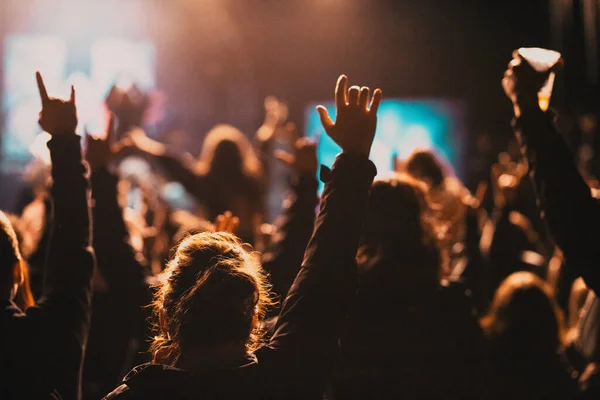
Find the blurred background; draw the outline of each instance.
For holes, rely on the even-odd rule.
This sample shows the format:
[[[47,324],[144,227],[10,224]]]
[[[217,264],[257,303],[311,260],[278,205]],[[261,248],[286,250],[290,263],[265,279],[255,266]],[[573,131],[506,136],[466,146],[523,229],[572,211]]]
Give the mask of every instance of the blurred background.
[[[584,160],[598,176],[595,153],[599,150],[595,138],[598,109],[598,1],[579,0],[464,0],[457,3],[443,0],[105,0],[0,0],[0,188],[0,209],[13,208],[23,168],[44,141],[35,120],[40,107],[33,71],[42,70],[50,93],[66,95],[70,84],[77,86],[81,131],[102,132],[107,111],[103,101],[113,83],[126,89],[134,83],[152,96],[152,106],[145,118],[148,135],[197,155],[206,132],[216,123],[229,122],[252,137],[264,119],[264,98],[271,94],[288,104],[290,118],[305,135],[318,135],[313,106],[331,99],[335,80],[340,73],[348,74],[350,81],[383,88],[388,104],[387,131],[398,133],[394,140],[383,138],[377,150],[382,157],[399,156],[410,147],[433,147],[472,191],[479,181],[489,178],[489,167],[509,145],[511,109],[499,83],[514,48],[536,46],[561,51],[567,63],[557,79],[551,104],[565,114],[563,126],[575,149],[583,147]],[[320,153],[326,159],[327,147],[321,147]],[[272,203],[281,201],[277,192]]]

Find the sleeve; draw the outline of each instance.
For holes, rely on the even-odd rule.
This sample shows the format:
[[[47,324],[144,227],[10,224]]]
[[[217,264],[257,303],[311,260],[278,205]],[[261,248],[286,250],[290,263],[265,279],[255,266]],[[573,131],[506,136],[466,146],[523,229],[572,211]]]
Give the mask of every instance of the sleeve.
[[[292,185],[292,193],[284,202],[284,211],[277,224],[277,231],[275,239],[268,250],[263,256],[263,267],[270,275],[273,292],[282,299],[288,292],[301,266],[306,248],[314,227],[315,214],[318,201],[317,194],[317,180],[313,173],[299,175]]]
[[[522,116],[513,123],[524,154],[528,160],[530,173],[533,180],[548,229],[553,239],[564,253],[566,262],[569,267],[575,268],[584,279],[587,285],[597,293],[600,293],[600,267],[597,262],[600,258],[600,249],[597,230],[600,222],[600,209],[598,204],[592,197],[590,189],[579,173],[573,158],[563,139],[554,127],[551,114],[539,111]]]
[[[357,269],[355,260],[371,185],[376,172],[374,164],[366,158],[342,154],[336,160],[331,173],[322,170],[322,178],[326,183],[313,233],[308,245],[302,266],[283,304],[270,346],[278,363],[273,368],[279,387],[284,387],[297,398],[320,398],[324,392],[328,375],[332,368],[336,353],[338,340],[343,323],[357,288]]]
[[[53,228],[50,239],[42,297],[33,312],[41,309],[48,320],[52,321],[53,330],[58,329],[69,331],[81,344],[85,343],[90,322],[91,298],[91,280],[95,264],[94,254],[91,245],[91,222],[89,192],[89,186],[86,167],[82,160],[79,136],[73,135],[53,136],[48,145],[51,156],[53,185],[51,190],[53,202]]]
[[[91,244],[91,223],[89,189],[86,166],[82,160],[80,138],[74,134],[52,136],[48,144],[52,161],[52,173],[53,185],[51,191],[53,206],[52,228],[46,258],[42,296],[35,306],[28,308],[24,317],[14,321],[14,334],[21,333],[17,341],[25,344],[30,355],[28,369],[39,378],[31,389],[55,388],[63,398],[74,399],[80,398],[81,369],[91,321],[92,290],[91,282],[95,266],[95,259]]]
[[[128,321],[132,323],[132,327],[141,330],[145,324],[141,307],[149,302],[149,297],[145,282],[144,265],[138,259],[129,242],[129,233],[123,217],[123,211],[118,202],[117,192],[118,178],[105,168],[99,168],[92,171],[92,196],[94,203],[93,211],[94,223],[94,246],[99,270],[107,282],[112,295],[124,308],[123,312],[129,316]]]

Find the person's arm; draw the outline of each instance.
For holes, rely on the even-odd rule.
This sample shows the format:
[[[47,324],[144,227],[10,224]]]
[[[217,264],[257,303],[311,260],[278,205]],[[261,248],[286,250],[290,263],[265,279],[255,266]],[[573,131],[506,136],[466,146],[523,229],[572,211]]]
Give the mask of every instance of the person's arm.
[[[299,139],[294,144],[294,154],[279,152],[276,157],[292,168],[296,174],[291,185],[292,193],[284,202],[284,211],[277,224],[277,230],[275,238],[268,250],[263,256],[263,267],[270,275],[273,292],[283,300],[300,268],[306,248],[314,227],[316,208],[318,203],[316,171],[318,164],[316,152],[316,144],[304,139]]]
[[[91,241],[91,221],[87,169],[82,159],[80,139],[75,133],[77,122],[73,88],[70,101],[49,98],[39,72],[37,76],[42,102],[42,109],[39,122],[41,127],[52,135],[48,145],[52,162],[53,185],[51,191],[53,203],[53,227],[49,244],[42,296],[35,306],[29,308],[26,313],[29,329],[37,329],[31,333],[38,344],[43,343],[46,354],[37,354],[39,364],[49,368],[54,362],[56,369],[44,371],[63,398],[78,398],[81,367],[91,316],[91,280],[95,264]]]
[[[598,240],[598,227],[600,223],[600,205],[593,199],[590,189],[579,173],[573,158],[565,142],[553,125],[553,116],[551,112],[543,112],[537,104],[537,90],[544,82],[545,75],[537,73],[525,63],[514,60],[505,77],[504,86],[515,107],[515,116],[514,127],[524,155],[528,161],[530,173],[536,188],[540,206],[544,213],[544,217],[552,238],[563,252],[568,266],[576,269],[586,282],[596,293],[600,293],[600,248]]]
[[[166,174],[168,178],[180,183],[191,195],[201,202],[205,199],[210,188],[206,184],[202,178],[195,172],[193,157],[187,153],[180,155],[173,154],[164,144],[148,137],[142,129],[137,128],[129,131],[128,136],[120,141],[117,145],[118,148],[117,153],[127,154],[131,152],[144,157],[148,159],[151,163],[159,165]]]
[[[144,267],[137,257],[129,242],[129,233],[123,215],[123,211],[118,201],[118,177],[107,168],[114,154],[113,138],[115,133],[113,117],[111,119],[106,141],[88,135],[86,157],[91,169],[92,197],[94,204],[93,210],[94,227],[93,225],[94,245],[99,271],[107,282],[112,295],[123,305],[123,313],[128,316],[127,320],[132,324],[131,328],[136,329],[131,333],[138,333],[140,338],[144,324],[142,306],[148,303],[150,299],[146,289]]]
[[[318,107],[322,122],[328,134],[343,150],[329,174],[322,174],[326,184],[313,234],[305,254],[304,262],[284,302],[270,345],[277,356],[277,364],[272,372],[279,388],[285,388],[287,395],[293,398],[320,398],[324,392],[327,378],[334,361],[343,320],[357,288],[357,277],[356,256],[370,188],[376,172],[375,166],[368,158],[374,135],[377,109],[381,96],[381,90],[375,90],[370,111],[367,106],[369,88],[352,87],[346,96],[346,76],[340,76],[336,90],[337,120],[334,125],[323,107]]]
[[[51,191],[53,203],[53,229],[51,237],[44,282],[44,291],[40,303],[47,307],[60,303],[61,314],[66,315],[77,325],[83,320],[89,320],[90,292],[90,281],[94,266],[94,260],[91,245],[91,231],[89,199],[89,186],[86,167],[82,159],[80,137],[75,134],[75,127],[77,123],[73,98],[68,102],[48,98],[39,75],[43,107],[40,120],[41,127],[53,135],[48,144],[52,162],[52,171],[53,185]],[[83,336],[84,326],[80,326],[79,336]]]

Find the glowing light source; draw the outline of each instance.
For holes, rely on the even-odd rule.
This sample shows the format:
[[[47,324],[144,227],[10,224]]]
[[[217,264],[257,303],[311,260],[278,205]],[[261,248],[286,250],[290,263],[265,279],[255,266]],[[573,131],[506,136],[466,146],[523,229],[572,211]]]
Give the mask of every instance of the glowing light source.
[[[461,169],[457,158],[460,142],[455,135],[459,134],[458,129],[461,123],[457,105],[449,102],[434,100],[384,100],[380,106],[378,114],[378,125],[373,145],[371,150],[370,159],[375,163],[380,177],[388,175],[394,170],[394,158],[406,159],[415,149],[431,149],[437,152],[444,164],[449,164],[456,169]],[[312,105],[307,108],[306,117],[306,136],[311,137],[320,136],[318,151],[319,162],[325,165],[332,166],[336,156],[341,150],[323,131],[318,114]],[[335,117],[335,105],[331,103],[323,103],[330,115]]]
[[[539,48],[521,48],[516,52],[532,67],[538,72],[545,72],[555,67],[561,61],[561,53],[551,50]],[[544,112],[548,109],[552,92],[555,77],[555,73],[551,71],[544,85],[538,93],[538,100],[539,106]]]

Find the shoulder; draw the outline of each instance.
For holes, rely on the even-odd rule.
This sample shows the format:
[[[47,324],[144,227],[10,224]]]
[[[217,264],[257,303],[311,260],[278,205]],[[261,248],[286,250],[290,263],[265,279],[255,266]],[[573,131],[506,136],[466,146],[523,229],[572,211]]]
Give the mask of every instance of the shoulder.
[[[131,400],[135,399],[135,397],[133,393],[129,387],[125,384],[123,384],[104,397],[103,400]]]

